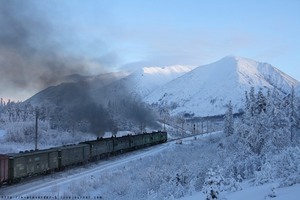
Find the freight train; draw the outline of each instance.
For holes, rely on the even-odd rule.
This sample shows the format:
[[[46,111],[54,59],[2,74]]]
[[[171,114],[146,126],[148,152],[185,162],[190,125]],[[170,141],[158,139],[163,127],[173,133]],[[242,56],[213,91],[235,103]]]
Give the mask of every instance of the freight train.
[[[154,145],[166,142],[167,140],[167,133],[164,131],[157,131],[150,133],[146,133],[134,135],[129,135],[120,137],[102,138],[98,138],[95,140],[83,142],[73,145],[62,146],[43,150],[27,151],[18,153],[0,154],[0,186],[4,184],[11,184],[19,182],[23,179],[30,177],[46,174],[56,171],[60,171],[70,166],[78,165],[97,160],[114,155],[135,150]]]

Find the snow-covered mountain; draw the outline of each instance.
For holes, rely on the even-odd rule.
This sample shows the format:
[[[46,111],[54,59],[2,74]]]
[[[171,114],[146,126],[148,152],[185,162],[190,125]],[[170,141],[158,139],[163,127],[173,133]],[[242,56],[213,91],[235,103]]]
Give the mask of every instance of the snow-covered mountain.
[[[54,101],[59,101],[60,97],[65,96],[72,88],[76,88],[77,92],[83,90],[91,96],[97,98],[99,96],[103,97],[103,93],[108,96],[113,95],[120,96],[115,93],[120,93],[120,95],[125,95],[124,93],[131,95],[138,96],[143,98],[156,89],[162,86],[168,82],[179,77],[195,68],[196,67],[191,66],[173,65],[175,66],[155,67],[146,67],[140,68],[130,73],[128,72],[119,72],[102,74],[95,76],[82,76],[77,74],[68,76],[65,78],[65,82],[59,85],[55,86],[51,86],[43,90],[27,100],[35,104],[39,104],[46,100],[59,98]],[[71,97],[76,99],[76,93]]]
[[[131,74],[123,79],[122,82],[129,87],[132,93],[136,93],[138,95],[143,98],[145,97],[158,88],[175,79],[190,71],[196,67],[191,66],[173,65],[174,66],[156,67],[146,67],[139,69],[135,71]]]
[[[114,102],[122,100],[127,101],[130,99],[137,101],[142,101],[144,97],[145,97],[158,88],[159,88],[172,80],[177,78],[191,70],[196,67],[187,66],[183,66],[177,65],[176,66],[156,67],[146,67],[137,69],[127,76],[110,84],[104,87],[90,91],[91,96],[96,102],[100,103],[105,106],[110,102]]]
[[[130,97],[142,99],[149,104],[159,104],[168,105],[171,114],[188,113],[198,116],[211,116],[224,114],[226,110],[226,104],[231,100],[234,107],[234,112],[238,112],[244,105],[243,100],[245,96],[245,91],[249,91],[252,86],[257,91],[261,88],[265,90],[268,88],[276,88],[282,93],[289,93],[294,86],[296,91],[300,92],[300,83],[271,65],[240,57],[228,56],[214,63],[197,67],[176,65],[163,67],[148,67],[140,68],[130,73],[124,72],[105,74],[93,77],[71,76],[67,78],[72,83],[64,83],[60,85],[47,88],[28,100],[36,105],[46,101],[57,102],[74,103],[78,102],[77,96],[84,95],[98,103],[107,106],[110,101],[126,99]]]
[[[243,107],[243,100],[245,96],[245,91],[249,91],[251,87],[254,87],[257,92],[260,88],[277,88],[280,92],[289,93],[292,87],[299,87],[299,82],[269,64],[254,61],[249,59],[238,57],[229,56],[211,64],[200,66],[180,77],[171,81],[149,94],[145,99],[145,101],[151,104],[155,103],[167,105],[172,108],[171,114],[187,113],[194,114],[197,116],[210,116],[224,114],[226,110],[226,104],[231,100],[234,107],[234,111],[236,112]]]

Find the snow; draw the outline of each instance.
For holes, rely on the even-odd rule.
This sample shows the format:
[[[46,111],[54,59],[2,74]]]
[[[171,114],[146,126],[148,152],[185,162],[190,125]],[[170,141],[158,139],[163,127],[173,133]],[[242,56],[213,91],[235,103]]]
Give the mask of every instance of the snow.
[[[266,91],[268,89],[277,88],[282,93],[290,93],[292,87],[296,87],[296,94],[300,95],[300,83],[296,80],[269,64],[255,61],[250,59],[234,56],[229,56],[213,63],[197,67],[180,65],[165,66],[161,67],[157,66],[141,67],[130,73],[121,73],[118,75],[107,75],[109,80],[101,81],[105,75],[93,78],[89,77],[92,86],[90,93],[97,103],[101,103],[104,107],[115,98],[119,99],[129,95],[135,99],[141,99],[150,104],[155,104],[162,105],[169,108],[169,112],[172,116],[184,113],[194,114],[201,117],[206,116],[212,116],[224,114],[226,109],[226,105],[231,100],[234,113],[239,112],[244,104],[245,91],[249,91],[252,86],[257,92],[261,87]],[[30,100],[48,97],[47,90]],[[60,90],[66,89],[62,87],[61,85]],[[55,90],[59,90],[58,86]]]
[[[173,65],[175,66],[158,67],[145,67],[143,68],[143,72],[146,74],[161,74],[170,75],[174,77],[175,76],[177,76],[177,74],[183,74],[187,72],[191,71],[192,67],[193,69],[194,67],[189,66]]]
[[[113,170],[116,168],[122,168],[124,164],[128,163],[135,160],[141,159],[148,156],[157,154],[167,148],[170,144],[164,144],[157,147],[153,147],[146,150],[142,150],[137,153],[133,152],[128,156],[119,156],[108,161],[101,161],[95,164],[90,165],[86,167],[75,169],[62,173],[58,173],[58,175],[54,175],[50,177],[41,178],[40,180],[23,184],[21,185],[16,185],[11,188],[6,188],[2,195],[7,196],[13,197],[27,196],[39,194],[43,194],[44,195],[49,193],[53,187],[59,187],[61,191],[67,191],[69,186],[75,182],[79,182],[86,178],[105,171],[109,170]],[[0,195],[1,198],[1,192]]]
[[[278,200],[298,200],[300,196],[300,184],[298,184],[288,187],[281,188],[277,188],[275,193],[276,195],[277,196],[272,198],[268,195],[272,193],[271,192],[272,187],[277,184],[267,184],[260,186],[251,186],[247,183],[243,183],[242,185],[243,189],[240,191],[230,193],[222,194],[224,199],[231,200],[254,200],[252,199],[259,200],[271,199]],[[201,191],[190,196],[186,196],[186,197],[179,199],[182,200],[194,200],[205,199],[205,197],[203,193]]]
[[[198,177],[218,160],[216,150],[222,138],[222,132],[215,132],[199,136],[194,136],[184,139],[179,143],[175,141],[113,157],[107,160],[102,160],[98,162],[60,172],[26,181],[0,190],[0,199],[12,199],[46,197],[49,199],[68,198],[112,199],[175,199],[179,197],[183,200],[205,199],[204,195],[196,185],[201,183],[202,177]],[[246,181],[240,184],[242,190],[234,192],[221,192],[221,198],[230,200],[271,199],[268,195],[271,194],[271,189],[275,186],[276,199],[298,199],[300,192],[300,183],[289,187],[279,187],[279,181],[274,183],[257,186],[253,186],[253,182]],[[197,175],[196,181],[191,178],[195,175]],[[188,188],[195,184],[195,188]]]
[[[233,161],[224,147],[226,142],[222,131],[201,136],[197,136],[168,143],[122,155],[65,171],[37,178],[9,187],[5,187],[0,190],[0,198],[6,195],[10,197],[35,197],[43,195],[48,195],[52,197],[63,197],[88,195],[105,199],[171,199],[180,198],[184,200],[205,199],[202,189],[208,170],[219,165],[223,167]],[[300,91],[299,82],[290,77],[267,63],[261,63],[248,59],[237,57],[226,57],[214,63],[196,68],[183,66],[153,67],[143,68],[122,79],[122,83],[131,84],[133,92],[143,97],[150,103],[174,103],[170,114],[178,114],[184,112],[194,113],[199,116],[225,114],[225,106],[231,99],[235,113],[243,105],[244,92],[253,86],[257,92],[261,87],[268,88],[278,88],[282,92],[290,92],[291,87],[296,87],[296,91]],[[272,180],[274,183],[255,186],[255,181],[245,180],[241,183],[234,180],[243,190],[221,192],[221,196],[225,199],[271,199],[270,195],[274,186],[276,196],[272,199],[299,199],[300,191],[300,184],[296,184],[289,187],[283,187],[282,180]],[[40,138],[44,148],[48,148],[49,142],[58,145],[65,142],[78,141],[83,141],[83,137],[77,134],[64,133],[63,135],[53,132]],[[6,143],[5,139],[9,131],[0,130],[0,153],[29,149],[33,147],[33,143]],[[273,170],[282,172],[283,179],[288,177],[290,170],[278,167],[286,161],[280,155],[293,155],[287,150],[280,154],[272,157],[270,162],[277,162]],[[293,162],[296,171],[290,173],[298,180],[298,162]],[[251,156],[244,159],[240,159],[241,163],[252,162]],[[126,135],[132,132],[119,131],[118,136]],[[105,137],[111,137],[111,133],[106,133]],[[300,151],[291,151],[298,155]],[[17,131],[11,131],[12,135]],[[85,136],[89,139],[93,136]]]
[[[155,90],[146,97],[145,96],[145,101],[151,104],[154,103],[158,103],[162,104],[166,102],[171,108],[172,106],[171,114],[174,115],[181,113],[193,113],[197,116],[208,116],[224,114],[226,109],[226,105],[230,100],[233,103],[234,113],[244,106],[243,100],[245,95],[245,91],[249,91],[251,87],[254,87],[257,92],[260,88],[278,88],[282,92],[289,93],[293,85],[295,87],[299,86],[299,82],[285,74],[269,64],[257,62],[249,59],[238,57],[226,57],[211,64],[200,66],[189,72],[167,83],[161,87]]]
[[[102,174],[106,174],[123,169],[133,164],[131,162],[135,161],[140,162],[144,158],[160,155],[160,153],[168,149],[172,149],[177,142],[169,142],[156,146],[145,149],[140,150],[114,157],[108,160],[104,160],[81,167],[76,168],[61,172],[45,177],[41,177],[36,180],[25,182],[21,184],[17,184],[10,187],[4,188],[4,190],[0,191],[0,200],[2,195],[12,197],[36,196],[39,194],[48,195],[50,194],[53,195],[53,188],[59,188],[59,191],[70,191],[74,184],[86,181],[86,179],[90,179],[90,177],[96,177]],[[183,139],[184,142],[188,143],[193,137],[189,138]],[[208,134],[208,136],[212,134]]]
[[[50,176],[38,178],[39,179],[8,187],[3,189],[0,193],[0,197],[7,197],[8,199],[29,198],[36,198],[40,196],[46,196],[47,198],[72,197],[80,198],[83,195],[93,198],[102,198],[102,195],[108,195],[106,199],[127,199],[120,196],[124,191],[128,191],[127,187],[135,188],[139,193],[142,186],[137,183],[140,178],[141,180],[141,173],[147,175],[148,168],[136,168],[134,163],[139,163],[144,162],[146,167],[149,163],[149,157],[155,157],[160,156],[166,150],[171,150],[176,147],[175,142],[171,142],[150,148],[145,149],[109,159],[108,161],[103,161],[76,169],[72,169],[64,172],[56,173]],[[133,181],[125,177],[129,174],[126,170],[132,166],[132,167],[135,172],[132,176]],[[98,194],[95,190],[90,191],[90,184],[93,187],[100,188]],[[184,139],[183,144],[190,144],[190,139]],[[149,169],[151,173],[156,171],[158,168]],[[129,199],[141,199],[139,195],[137,198],[131,197]],[[117,193],[119,196],[113,196],[113,193]],[[146,176],[147,180],[152,178]],[[160,184],[160,177],[158,177],[158,180]],[[115,173],[119,174],[116,178]],[[169,166],[166,170],[170,168]]]
[[[141,97],[143,98],[158,88],[171,81],[179,77],[195,68],[195,67],[191,66],[173,65],[175,66],[155,67],[146,67],[137,70],[127,77],[124,79],[126,80],[124,84],[125,84],[131,87],[132,93],[136,93],[137,94]]]
[[[6,131],[5,130],[1,130],[0,128],[0,140],[4,138],[6,134]]]

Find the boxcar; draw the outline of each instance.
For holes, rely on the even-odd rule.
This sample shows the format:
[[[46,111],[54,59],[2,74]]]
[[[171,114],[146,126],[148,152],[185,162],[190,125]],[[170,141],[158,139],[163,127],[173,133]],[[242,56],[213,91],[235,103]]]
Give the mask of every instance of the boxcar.
[[[114,150],[113,141],[113,139],[111,138],[98,138],[97,140],[82,142],[82,144],[88,144],[90,147],[91,158],[94,160],[96,160],[105,157],[109,156]]]
[[[160,132],[152,132],[153,142],[153,144],[156,144],[160,142]]]
[[[145,143],[144,134],[139,134],[137,135],[132,135],[131,138],[131,143],[132,149],[136,149],[144,147]]]
[[[129,150],[130,150],[131,146],[130,135],[126,135],[128,136],[116,137],[111,138],[113,139],[114,152],[119,153],[125,152]]]
[[[9,173],[8,167],[9,157],[5,155],[1,155],[0,153],[0,186],[5,182],[7,182],[8,181]]]
[[[162,143],[167,141],[167,133],[165,132],[157,131],[159,132],[154,132],[152,133],[153,137],[153,143],[156,144]]]
[[[144,137],[143,138],[144,142],[144,146],[151,146],[153,142],[153,134],[151,133],[143,133]]]
[[[8,153],[9,159],[9,178],[10,182],[13,182],[18,181],[22,178],[48,172],[52,170],[58,169],[58,151],[55,149],[46,149],[48,150],[28,151],[19,153],[9,154]]]
[[[59,147],[59,167],[61,168],[72,165],[80,164],[85,162],[89,160],[90,154],[90,148],[88,144],[79,144],[77,145],[71,145],[67,146]]]
[[[161,143],[167,142],[167,132],[165,131],[161,132],[160,131],[161,137]]]

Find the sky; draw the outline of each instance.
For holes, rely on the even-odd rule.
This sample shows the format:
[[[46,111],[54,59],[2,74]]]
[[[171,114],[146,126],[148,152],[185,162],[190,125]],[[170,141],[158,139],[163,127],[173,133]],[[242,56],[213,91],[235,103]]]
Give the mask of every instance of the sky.
[[[92,75],[109,71],[115,71],[128,67],[161,66],[178,64],[185,65],[202,65],[211,63],[229,55],[239,56],[269,63],[296,79],[300,81],[300,0],[253,0],[249,1],[229,0],[103,0],[28,0],[24,1],[10,0],[0,0],[0,97],[23,101],[48,86],[58,84],[67,76],[71,74]]]

